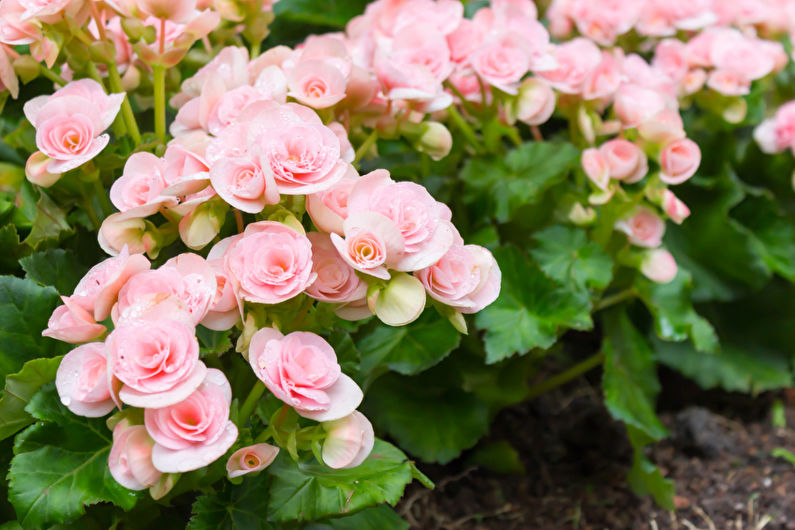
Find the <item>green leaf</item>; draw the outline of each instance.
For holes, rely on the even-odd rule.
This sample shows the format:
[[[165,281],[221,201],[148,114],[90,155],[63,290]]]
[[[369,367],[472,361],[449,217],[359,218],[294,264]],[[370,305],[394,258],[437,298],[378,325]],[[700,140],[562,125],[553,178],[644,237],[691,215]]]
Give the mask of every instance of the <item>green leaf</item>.
[[[795,466],[795,454],[788,450],[784,448],[776,448],[771,451],[771,455],[775,458],[781,458],[785,460],[791,464],[791,465]]]
[[[5,386],[0,403],[0,440],[7,438],[35,420],[23,409],[43,385],[54,380],[62,357],[50,358],[35,359],[27,362],[19,372],[6,377]]]
[[[334,349],[339,363],[344,373],[352,376],[358,374],[360,370],[361,356],[349,332],[339,329],[335,329],[331,334],[328,340]]]
[[[369,374],[379,366],[383,365],[394,371],[407,375],[416,374],[429,368],[444,359],[460,343],[460,335],[451,324],[434,310],[430,309],[424,312],[418,320],[407,326],[395,327],[385,325],[374,319],[370,322],[357,334],[356,343],[361,354],[361,369],[364,374]]]
[[[40,191],[40,197],[36,204],[36,212],[31,230],[24,242],[34,250],[45,240],[50,239],[59,239],[62,234],[72,230],[66,219],[66,214],[44,191]]]
[[[231,350],[232,349],[231,334],[231,330],[223,331],[217,331],[211,330],[203,326],[196,326],[196,334],[199,341],[201,354],[202,356],[209,355],[214,355],[219,356]]]
[[[667,431],[658,418],[655,412],[655,400],[660,388],[652,352],[644,337],[637,331],[623,310],[616,309],[605,313],[604,318],[605,339],[603,343],[604,363],[603,388],[606,405],[612,416],[635,428],[653,440],[659,440],[667,435]]]
[[[60,301],[57,293],[53,287],[41,287],[31,280],[25,280],[8,276],[0,276],[0,377],[0,382],[4,381],[4,375],[18,372],[27,361],[41,357],[54,357],[68,350],[69,345],[41,336],[41,332],[46,328],[49,317]]]
[[[531,263],[519,250],[512,246],[496,249],[494,253],[502,272],[502,285],[500,295],[496,301],[479,313],[476,318],[477,326],[485,331],[486,363],[495,363],[517,353],[524,354],[536,347],[547,349],[556,342],[559,331],[566,328],[583,330],[593,327],[590,315],[591,302],[587,294],[574,292],[564,288],[547,277],[535,263]]]
[[[633,447],[633,463],[627,478],[630,486],[635,494],[639,496],[652,495],[658,505],[667,510],[674,510],[673,498],[675,493],[675,486],[672,480],[664,478],[660,470],[642,453],[648,439],[629,425],[626,425],[630,441]]]
[[[408,530],[409,524],[405,521],[391,508],[388,505],[382,504],[377,506],[365,509],[353,515],[330,519],[322,523],[307,525],[306,530]]]
[[[489,411],[487,406],[474,395],[455,387],[446,387],[438,382],[433,375],[409,377],[388,374],[378,379],[367,394],[363,409],[377,428],[386,432],[405,450],[422,461],[445,463],[451,461],[473,445],[489,431]]]
[[[274,14],[280,19],[277,23],[283,19],[296,22],[336,27],[343,27],[353,17],[363,13],[368,0],[281,0],[274,5]]]
[[[784,216],[771,193],[765,193],[755,197],[749,197],[731,212],[733,217],[737,219],[759,243],[758,247],[762,258],[770,269],[791,281],[795,283],[795,218]]]
[[[15,273],[18,269],[18,261],[21,256],[25,255],[26,251],[26,247],[20,245],[19,237],[16,228],[13,224],[8,224],[0,228],[0,248],[3,251],[0,257],[0,272],[5,273]]]
[[[469,203],[476,204],[486,199],[490,204],[491,213],[500,222],[507,222],[520,206],[537,203],[548,189],[564,180],[570,170],[579,158],[579,152],[573,145],[566,143],[538,142],[528,142],[510,152],[505,158],[476,158],[468,160],[460,176],[466,183],[464,200]]]
[[[78,261],[77,257],[72,251],[61,249],[49,249],[29,255],[19,261],[26,273],[26,277],[38,282],[43,285],[49,285],[55,287],[60,294],[67,296],[71,294],[80,280],[84,276],[88,269]]]
[[[468,463],[484,468],[497,473],[522,475],[525,474],[525,469],[518,452],[508,441],[500,440],[486,445],[477,447],[467,458]]]
[[[203,494],[197,498],[192,507],[192,514],[186,530],[232,530],[236,529],[257,530],[265,530],[274,528],[267,520],[267,509],[268,475],[263,472],[254,476],[246,476],[240,485],[235,485],[224,481],[221,491]]]
[[[386,502],[394,506],[401,497],[406,485],[412,481],[412,464],[401,451],[387,442],[377,439],[372,453],[361,465],[351,469],[334,470],[314,461],[296,463],[283,450],[267,471],[273,477],[267,508],[270,520],[281,521],[309,521],[331,516],[349,514],[377,504]]]
[[[12,461],[9,473],[9,498],[17,513],[18,519],[24,528],[39,528],[53,524],[72,521],[85,512],[85,506],[102,502],[111,502],[125,509],[133,508],[137,500],[137,494],[122,487],[111,476],[107,462],[112,440],[110,432],[102,419],[88,419],[71,414],[60,402],[53,384],[49,384],[33,397],[25,411],[41,421],[31,426],[17,436],[14,449],[15,456]]]
[[[534,237],[540,245],[531,251],[533,257],[547,276],[565,285],[573,284],[579,289],[593,288],[602,289],[606,287],[612,279],[612,273],[613,263],[611,259],[598,244],[588,241],[586,232],[581,229],[555,225],[536,233]]]
[[[690,274],[686,270],[680,269],[674,279],[666,284],[655,283],[639,275],[636,280],[636,287],[641,298],[654,317],[655,331],[660,338],[670,341],[684,341],[690,337],[698,350],[706,352],[716,352],[719,346],[718,339],[711,324],[694,310],[691,300],[692,283]]]

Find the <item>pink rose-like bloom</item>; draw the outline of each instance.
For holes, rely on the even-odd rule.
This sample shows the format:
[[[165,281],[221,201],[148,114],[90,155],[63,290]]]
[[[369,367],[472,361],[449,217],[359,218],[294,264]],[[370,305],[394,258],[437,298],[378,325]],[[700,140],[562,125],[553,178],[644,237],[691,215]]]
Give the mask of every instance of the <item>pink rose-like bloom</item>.
[[[647,251],[644,255],[640,269],[643,275],[655,282],[665,284],[671,281],[675,278],[678,269],[677,264],[670,252],[661,248]]]
[[[36,141],[38,149],[52,159],[46,169],[51,173],[62,173],[78,167],[93,158],[103,150],[109,141],[109,135],[101,133],[110,126],[118,112],[125,94],[116,94],[106,95],[98,83],[88,78],[68,84],[50,96],[39,96],[27,102],[24,107],[25,115],[36,129]]]
[[[631,243],[637,246],[648,248],[655,248],[661,245],[663,236],[665,231],[665,223],[658,215],[648,208],[643,207],[639,207],[633,215],[633,216],[617,222],[615,226],[617,230],[625,233]]]
[[[296,410],[301,416],[318,421],[333,421],[351,414],[360,404],[363,397],[362,391],[352,379],[341,372],[334,350],[323,338],[308,332],[294,332],[285,336],[273,328],[263,328],[252,336],[249,349],[249,361],[255,374],[275,396]]]
[[[227,475],[229,479],[252,473],[256,473],[262,470],[273,462],[279,452],[279,448],[266,443],[261,443],[244,447],[234,452],[230,457],[226,465]]]
[[[286,77],[289,90],[288,95],[302,103],[316,109],[329,108],[344,99],[347,84],[347,80],[343,74],[337,67],[323,60],[315,59],[300,62],[293,68],[288,71]]]
[[[146,429],[155,442],[152,454],[152,461],[155,468],[165,473],[181,473],[191,471],[208,465],[224,455],[237,439],[238,431],[235,425],[229,419],[230,405],[232,397],[231,387],[225,375],[218,369],[208,369],[204,379],[195,391],[179,402],[162,408],[146,408],[145,413],[145,421]]]
[[[151,264],[143,255],[137,254],[130,255],[126,245],[118,256],[109,258],[91,268],[76,286],[70,299],[84,309],[92,313],[97,321],[101,321],[107,318],[113,305],[116,301],[119,292],[129,278],[150,268]]]
[[[140,152],[130,156],[125,164],[122,176],[113,182],[110,191],[110,199],[114,206],[121,212],[130,212],[136,216],[145,217],[153,214],[163,205],[177,202],[173,198],[160,195],[167,185],[165,179],[165,164],[163,160],[150,153]]]
[[[666,143],[684,138],[685,134],[683,123],[681,116],[676,110],[665,108],[654,116],[641,123],[638,127],[638,131],[641,137],[648,142],[657,143]]]
[[[206,136],[199,134],[190,134],[170,142],[163,156],[163,179],[167,187],[161,192],[165,195],[174,196],[191,195],[200,192],[209,185],[209,168],[203,156],[196,152],[205,152],[209,140]]]
[[[619,118],[628,127],[635,127],[653,117],[666,108],[666,99],[657,91],[632,84],[625,84],[616,92],[614,105],[614,109]]]
[[[675,185],[680,184],[691,178],[697,170],[701,161],[701,154],[700,149],[696,143],[689,139],[686,138],[674,141],[665,146],[660,155],[660,164],[661,168],[660,179],[667,184]]]
[[[682,80],[687,75],[689,68],[689,64],[687,58],[687,45],[678,39],[664,39],[657,44],[652,64],[656,68],[664,72],[671,80],[678,81]]]
[[[583,97],[587,100],[606,98],[612,95],[620,86],[624,78],[618,61],[614,54],[603,51],[601,60],[597,66],[592,70],[585,80],[582,89]]]
[[[42,332],[42,336],[48,337],[65,342],[76,344],[92,341],[105,333],[105,326],[96,322],[91,314],[73,300],[66,297],[61,297],[64,305],[57,307],[53,312],[48,322],[48,327]]]
[[[263,221],[248,225],[242,235],[237,237],[228,247],[224,255],[224,271],[231,282],[239,300],[265,304],[276,304],[290,299],[304,291],[315,279],[315,275],[312,271],[312,244],[306,236],[281,223],[270,221]]]
[[[519,81],[530,68],[530,56],[521,39],[509,33],[504,37],[490,41],[478,48],[470,58],[471,66],[480,78],[485,82],[509,93],[516,93],[516,89],[512,86]]]
[[[34,20],[23,18],[26,8],[19,0],[3,0],[0,4],[0,42],[12,46],[33,44],[41,39],[42,35],[40,27]]]
[[[548,81],[551,86],[562,92],[569,94],[578,94],[582,92],[585,81],[591,73],[600,63],[602,59],[602,55],[598,47],[590,40],[583,38],[577,38],[559,45],[554,48],[553,55],[558,65],[554,70],[541,72],[537,74]]]
[[[5,46],[0,45],[0,93],[7,89],[15,100],[19,92],[19,84],[11,61]],[[0,26],[3,24],[0,21]]]
[[[666,214],[671,218],[671,220],[677,224],[681,224],[690,214],[690,209],[669,190],[666,189],[663,193],[662,203],[661,205]]]
[[[710,88],[726,96],[742,96],[750,93],[750,80],[741,74],[730,70],[725,70],[719,69],[711,71],[707,79],[706,85]]]
[[[355,158],[355,152],[348,136],[348,132],[345,128],[344,125],[338,122],[332,122],[327,125],[328,128],[332,130],[337,137],[340,143],[341,153],[341,158],[346,162],[351,163]],[[351,165],[348,169],[353,169]]]
[[[360,299],[366,295],[367,289],[366,283],[359,278],[355,271],[340,255],[328,235],[310,231],[307,235],[312,244],[313,264],[313,271],[317,276],[314,282],[304,291],[311,297],[324,302],[335,303],[344,303]]]
[[[420,280],[428,293],[434,299],[463,313],[469,314],[478,312],[496,300],[500,292],[501,272],[495,259],[487,249],[476,245],[464,245],[459,241],[434,265],[416,272],[415,276]]]
[[[754,130],[754,137],[763,152],[770,154],[781,152],[787,148],[792,148],[795,144],[795,102],[788,102],[780,107],[773,118],[765,120]]]
[[[348,215],[348,198],[359,177],[354,170],[349,170],[343,179],[326,190],[306,196],[306,209],[316,227],[325,232],[343,234],[343,224]]]
[[[327,434],[322,446],[321,455],[324,463],[334,469],[347,469],[357,467],[368,457],[374,447],[374,432],[371,422],[361,413],[355,410],[352,414],[337,420],[323,423],[322,426]]]
[[[123,402],[135,407],[163,407],[177,403],[184,399],[201,384],[207,371],[206,366],[199,359],[199,348],[194,329],[182,321],[162,319],[155,321],[133,320],[124,321],[111,333],[106,341],[113,373],[124,385],[118,394]]]
[[[79,346],[72,350],[64,356],[57,370],[55,383],[61,402],[72,412],[78,415],[88,417],[102,417],[109,413],[115,406],[112,395],[111,380],[107,372],[107,351],[104,343],[95,342]]]
[[[351,214],[343,224],[345,239],[335,233],[331,234],[331,241],[341,257],[350,267],[367,274],[383,279],[389,279],[390,275],[387,269],[387,265],[393,265],[399,261],[405,248],[402,236],[398,228],[390,219],[379,213],[366,211],[362,211]]]
[[[232,284],[227,277],[223,270],[223,252],[217,252],[217,259],[214,255],[213,249],[208,256],[208,263],[212,268],[216,276],[216,293],[214,297],[206,316],[201,320],[201,324],[206,327],[218,331],[224,331],[230,329],[236,324],[240,317],[237,300],[235,296]]]
[[[518,120],[528,125],[535,126],[542,124],[549,120],[555,110],[556,98],[555,93],[547,83],[537,78],[529,78],[522,82],[519,88],[515,113]]]
[[[160,480],[162,473],[153,466],[152,459],[152,453],[154,446],[154,442],[149,435],[144,425],[131,425],[128,419],[123,419],[113,428],[113,443],[108,460],[109,469],[114,479],[124,487],[133,490],[142,490],[153,486]]]
[[[403,256],[391,264],[391,268],[400,271],[410,271],[422,269],[437,262],[453,244],[457,231],[450,221],[452,214],[447,206],[435,200],[423,186],[409,182],[394,182],[386,170],[377,170],[360,178],[351,191],[348,202],[349,212],[374,212],[380,214],[393,222],[400,232],[403,240]]]
[[[614,139],[606,142],[599,148],[609,167],[610,177],[619,180],[631,183],[637,182],[643,178],[648,171],[648,162],[646,156],[636,144],[623,139]]]
[[[227,203],[240,210],[249,213],[259,213],[268,204],[278,204],[280,196],[270,167],[262,167],[256,162],[247,158],[233,158],[217,161],[210,170],[210,179],[214,189]]]
[[[601,190],[606,191],[609,185],[610,173],[610,168],[604,155],[599,149],[593,148],[589,148],[583,151],[581,158],[581,163],[586,176]]]
[[[136,0],[137,7],[144,13],[150,16],[166,20],[177,23],[188,23],[193,16],[196,10],[196,0],[180,0],[176,1],[168,0]]]

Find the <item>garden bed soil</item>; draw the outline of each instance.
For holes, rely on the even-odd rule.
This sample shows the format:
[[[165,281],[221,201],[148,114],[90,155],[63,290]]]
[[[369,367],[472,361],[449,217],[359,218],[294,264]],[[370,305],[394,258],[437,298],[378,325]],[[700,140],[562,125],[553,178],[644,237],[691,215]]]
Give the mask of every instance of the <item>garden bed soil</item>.
[[[499,474],[468,465],[465,456],[445,466],[420,466],[438,485],[431,491],[414,484],[397,509],[418,530],[465,529],[622,530],[626,529],[737,530],[795,530],[795,467],[783,459],[772,457],[771,451],[780,447],[795,451],[795,393],[765,394],[754,399],[743,395],[700,391],[694,384],[672,373],[664,372],[661,419],[671,433],[671,437],[647,449],[647,455],[676,486],[676,511],[661,510],[650,498],[636,498],[625,482],[632,454],[622,423],[612,420],[601,402],[598,372],[594,372],[554,392],[499,413],[488,440],[509,442],[518,452],[527,474],[523,476]],[[774,427],[769,414],[774,399],[784,400],[788,428]]]

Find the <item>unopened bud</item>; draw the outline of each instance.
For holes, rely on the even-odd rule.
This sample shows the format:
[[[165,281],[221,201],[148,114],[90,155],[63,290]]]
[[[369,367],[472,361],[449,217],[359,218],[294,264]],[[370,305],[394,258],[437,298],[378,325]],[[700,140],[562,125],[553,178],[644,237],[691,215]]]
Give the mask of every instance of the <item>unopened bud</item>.
[[[368,305],[370,309],[384,323],[391,326],[401,326],[409,324],[418,318],[425,307],[426,295],[425,288],[419,280],[404,272],[392,272],[391,278],[384,287],[370,289],[368,293]]]

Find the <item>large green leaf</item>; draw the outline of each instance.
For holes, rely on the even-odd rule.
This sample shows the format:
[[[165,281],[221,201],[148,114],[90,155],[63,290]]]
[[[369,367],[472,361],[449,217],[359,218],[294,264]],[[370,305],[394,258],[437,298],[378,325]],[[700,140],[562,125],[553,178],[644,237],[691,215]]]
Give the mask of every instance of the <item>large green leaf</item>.
[[[88,269],[78,261],[77,256],[69,250],[59,249],[49,249],[29,255],[19,261],[26,273],[26,277],[45,285],[53,286],[62,295],[68,296],[72,293],[75,287]]]
[[[89,419],[74,415],[61,404],[53,384],[47,384],[28,404],[26,411],[41,421],[29,427],[17,436],[14,449],[15,454],[8,474],[10,487],[9,498],[23,527],[33,529],[74,520],[85,512],[85,506],[101,502],[111,502],[125,509],[133,508],[138,494],[122,487],[110,475],[107,462],[112,440],[111,433],[101,419]]]
[[[186,530],[232,530],[236,529],[257,530],[265,530],[274,528],[267,520],[267,513],[268,475],[263,472],[255,476],[246,476],[240,485],[234,485],[225,481],[220,491],[204,494],[198,497],[192,507],[192,515]]]
[[[628,436],[633,448],[633,462],[627,478],[628,482],[635,494],[641,496],[652,495],[658,505],[668,510],[674,510],[673,498],[675,493],[675,486],[672,480],[665,478],[659,468],[652,463],[645,455],[643,449],[650,441],[645,435],[630,425],[627,425]]]
[[[2,255],[0,255],[0,274],[15,273],[18,269],[18,261],[21,256],[30,251],[28,247],[20,244],[19,237],[15,225],[11,224],[0,227],[0,249],[2,249]]]
[[[352,18],[364,12],[368,0],[281,0],[274,5],[274,12],[279,19],[284,19],[296,22],[337,27],[343,27]]]
[[[395,327],[385,325],[376,320],[371,321],[357,334],[356,344],[361,355],[361,371],[365,374],[369,374],[381,364],[404,375],[416,374],[440,362],[459,344],[460,336],[447,319],[442,318],[435,310],[429,309],[416,321],[407,326]]]
[[[41,357],[54,357],[68,350],[69,345],[40,336],[46,326],[51,313],[60,302],[58,294],[54,288],[39,286],[36,282],[3,275],[0,279],[0,382],[4,381],[5,375],[18,372],[27,361]]]
[[[408,530],[409,524],[405,521],[391,508],[387,504],[382,504],[377,506],[365,509],[355,514],[343,517],[328,519],[326,522],[307,525],[306,530]]]
[[[458,388],[441,384],[432,374],[405,378],[394,373],[379,378],[367,394],[363,409],[376,427],[388,433],[402,448],[423,461],[445,463],[457,457],[465,450],[475,445],[479,439],[489,431],[489,407],[474,395]]]
[[[267,471],[273,477],[267,507],[270,521],[309,521],[331,516],[348,514],[385,502],[395,505],[402,495],[406,485],[417,475],[413,465],[400,450],[386,442],[376,439],[372,453],[361,465],[351,469],[334,470],[314,461],[295,463],[285,451],[281,451],[277,458]]]
[[[230,336],[232,331],[217,331],[211,330],[203,326],[197,326],[196,330],[196,334],[199,341],[201,354],[202,356],[209,355],[214,355],[219,356],[231,350],[232,348],[232,342]]]
[[[785,216],[771,194],[763,193],[755,197],[749,197],[731,212],[733,217],[737,219],[747,229],[752,237],[758,240],[762,258],[770,269],[791,281],[795,283],[795,218]]]
[[[479,328],[485,330],[486,363],[492,363],[500,361],[516,353],[523,354],[537,347],[546,349],[554,344],[561,328],[588,329],[593,326],[590,316],[591,302],[587,294],[567,289],[548,278],[536,264],[532,263],[515,247],[510,246],[497,249],[494,253],[502,272],[502,284],[500,296],[496,301],[477,315],[476,322]]]
[[[605,336],[603,344],[604,362],[603,388],[606,405],[612,416],[637,429],[653,440],[659,440],[667,435],[667,431],[655,413],[655,400],[660,388],[652,352],[647,342],[630,321],[623,309],[615,309],[606,313],[603,320]]]
[[[579,151],[569,143],[535,142],[528,142],[510,152],[505,158],[474,158],[467,161],[461,175],[465,183],[465,201],[474,204],[485,200],[490,203],[491,213],[499,222],[507,222],[521,205],[537,203],[549,188],[563,181],[579,157]]]
[[[641,298],[653,315],[655,324],[655,331],[660,338],[670,341],[681,341],[691,338],[697,349],[706,352],[714,352],[719,348],[718,339],[711,324],[694,310],[691,300],[692,283],[690,274],[681,268],[674,280],[666,284],[655,283],[639,275],[636,281],[636,286]]]
[[[35,359],[27,362],[19,372],[6,377],[5,386],[0,403],[0,440],[12,435],[34,421],[33,417],[24,410],[27,404],[43,385],[54,380],[62,357]]]
[[[48,239],[59,239],[63,233],[72,231],[67,221],[66,214],[44,191],[40,191],[40,197],[36,204],[36,212],[31,230],[24,242],[35,250],[42,242]]]
[[[607,287],[612,278],[613,261],[598,244],[588,241],[587,235],[584,230],[560,225],[555,225],[536,233],[534,237],[538,243],[538,247],[532,250],[531,254],[547,276],[565,285],[575,285],[578,289],[593,288],[601,289]]]

